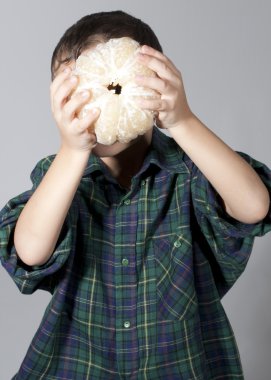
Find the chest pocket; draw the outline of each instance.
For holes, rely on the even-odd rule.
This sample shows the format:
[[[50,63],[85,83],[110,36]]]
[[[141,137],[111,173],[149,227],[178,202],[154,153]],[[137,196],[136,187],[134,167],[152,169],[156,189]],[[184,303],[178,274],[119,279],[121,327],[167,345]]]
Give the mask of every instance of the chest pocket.
[[[193,259],[193,253],[191,241],[191,231],[183,231],[166,239],[158,237],[154,239],[155,268],[156,278],[157,316],[158,320],[180,320],[187,319],[193,316],[197,309],[197,300],[194,282]]]

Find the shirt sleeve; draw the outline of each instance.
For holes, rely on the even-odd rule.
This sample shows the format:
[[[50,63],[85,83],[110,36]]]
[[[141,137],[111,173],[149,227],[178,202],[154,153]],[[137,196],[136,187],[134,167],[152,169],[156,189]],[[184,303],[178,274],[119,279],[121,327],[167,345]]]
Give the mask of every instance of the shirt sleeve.
[[[221,197],[199,169],[195,165],[192,170],[192,174],[191,189],[193,205],[196,218],[201,231],[211,250],[213,256],[207,255],[210,261],[211,256],[216,262],[213,267],[219,267],[220,275],[216,273],[217,284],[220,294],[224,295],[235,282],[244,270],[246,266],[252,250],[254,242],[255,236],[262,236],[271,231],[271,206],[265,218],[257,223],[251,224],[247,224],[239,221],[229,215],[224,209]],[[256,160],[243,152],[236,152],[250,164],[252,168],[256,171],[267,188],[271,199],[271,170],[264,164]]]
[[[31,173],[32,188],[22,193],[8,201],[8,202],[0,212],[0,260],[2,265],[14,281],[21,293],[27,294],[31,294],[38,289],[42,289],[48,291],[53,294],[54,288],[58,280],[59,271],[65,264],[73,246],[74,235],[73,226],[75,226],[73,213],[69,210],[68,214],[65,220],[54,251],[49,260],[44,265],[29,266],[22,262],[17,254],[14,244],[14,232],[16,223],[25,205],[32,195],[50,166],[55,155],[44,158],[39,161]]]

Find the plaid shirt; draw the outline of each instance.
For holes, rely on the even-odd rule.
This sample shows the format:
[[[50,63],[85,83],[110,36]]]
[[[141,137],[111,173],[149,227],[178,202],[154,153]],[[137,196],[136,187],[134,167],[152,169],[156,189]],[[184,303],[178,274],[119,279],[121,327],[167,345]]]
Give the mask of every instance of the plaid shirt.
[[[41,322],[17,374],[12,378],[17,380],[34,379],[57,380],[61,379],[80,380],[126,379],[151,380],[190,380],[243,379],[241,363],[233,332],[221,303],[221,298],[232,286],[244,270],[251,252],[255,236],[262,236],[271,230],[271,211],[262,222],[254,224],[244,224],[230,217],[223,209],[220,196],[181,148],[174,141],[155,128],[151,148],[140,171],[132,180],[130,191],[121,188],[98,157],[91,155],[61,231],[54,253],[45,265],[29,267],[17,257],[13,241],[14,227],[22,209],[48,169],[56,155],[51,155],[39,161],[31,174],[32,188],[9,201],[0,213],[0,257],[3,266],[11,276],[22,293],[30,294],[40,288],[53,294]],[[236,152],[252,165],[271,193],[271,171],[262,163],[241,152]]]

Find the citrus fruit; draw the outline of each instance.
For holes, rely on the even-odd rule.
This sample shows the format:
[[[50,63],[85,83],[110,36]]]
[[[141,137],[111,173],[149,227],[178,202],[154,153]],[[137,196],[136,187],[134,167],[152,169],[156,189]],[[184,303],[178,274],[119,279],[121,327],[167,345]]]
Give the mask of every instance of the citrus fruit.
[[[110,39],[106,42],[97,44],[94,48],[87,49],[77,58],[75,66],[75,73],[79,78],[77,87],[74,93],[87,89],[91,92],[90,101],[80,110],[79,117],[84,117],[87,111],[93,108],[99,107],[101,112],[99,117],[94,125],[94,129],[97,137],[97,142],[106,145],[110,145],[117,141],[124,143],[131,141],[139,135],[143,134],[153,126],[153,115],[151,111],[140,108],[136,100],[141,98],[150,99],[154,99],[159,96],[157,92],[152,89],[140,86],[135,81],[135,76],[140,75],[153,77],[157,75],[150,69],[138,61],[136,56],[140,46],[138,42],[128,37]]]

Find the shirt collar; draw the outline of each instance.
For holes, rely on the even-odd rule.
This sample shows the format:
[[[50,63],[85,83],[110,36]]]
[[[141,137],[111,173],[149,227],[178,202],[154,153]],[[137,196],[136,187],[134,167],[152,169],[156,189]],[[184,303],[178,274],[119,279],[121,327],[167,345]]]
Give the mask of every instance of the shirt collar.
[[[158,128],[154,126],[153,128],[152,139],[150,149],[139,172],[137,176],[143,173],[152,164],[157,166],[168,171],[176,173],[189,173],[189,169],[184,160],[185,153],[178,145],[173,138],[170,137],[161,132]],[[89,160],[84,172],[83,176],[87,176],[97,171],[107,172],[107,168],[100,158],[94,155],[90,155]]]
[[[161,168],[174,173],[189,173],[189,170],[184,160],[185,153],[175,141],[174,139],[168,136],[163,133],[156,127],[154,127],[153,130],[151,146],[149,153],[145,159],[144,164],[149,162],[155,164]]]

